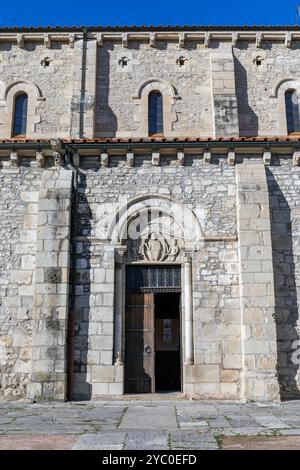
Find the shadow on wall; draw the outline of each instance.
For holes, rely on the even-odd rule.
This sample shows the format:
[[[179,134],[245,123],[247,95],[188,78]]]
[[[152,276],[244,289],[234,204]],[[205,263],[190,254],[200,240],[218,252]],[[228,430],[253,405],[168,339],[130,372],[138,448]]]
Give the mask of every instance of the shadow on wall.
[[[90,300],[90,275],[91,253],[91,244],[88,238],[91,232],[91,220],[92,216],[86,196],[86,176],[79,171],[79,186],[77,210],[77,228],[75,236],[84,236],[84,241],[80,241],[76,243],[76,253],[71,254],[75,259],[75,309],[73,359],[73,372],[72,395],[72,400],[90,400],[92,395],[92,387],[90,378],[88,374],[89,326]]]
[[[298,354],[296,352],[299,347],[295,342],[300,339],[297,330],[297,323],[299,315],[298,308],[296,283],[295,272],[295,256],[293,247],[292,230],[292,222],[291,209],[274,176],[270,170],[266,168],[269,192],[271,221],[271,228],[275,295],[275,312],[277,339],[277,370],[280,389],[280,394],[282,399],[295,398],[300,398],[299,386],[297,386],[297,373],[300,367],[297,361]]]
[[[239,133],[240,137],[254,137],[258,136],[258,118],[256,114],[252,109],[249,104],[247,71],[235,56],[234,60],[235,78],[235,82],[237,101],[238,111]]]
[[[117,117],[109,105],[110,83],[110,70],[111,66],[110,61],[110,50],[113,50],[113,45],[107,44],[97,49],[97,65],[96,104],[96,116],[95,133],[96,137],[106,137],[110,138],[115,137],[118,128]]]

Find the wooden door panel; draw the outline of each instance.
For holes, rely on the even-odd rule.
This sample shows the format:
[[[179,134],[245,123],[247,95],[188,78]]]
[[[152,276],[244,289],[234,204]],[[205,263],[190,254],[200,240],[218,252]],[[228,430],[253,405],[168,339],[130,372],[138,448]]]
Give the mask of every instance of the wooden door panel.
[[[153,294],[135,293],[126,294],[125,332],[125,391],[128,393],[148,393],[155,391],[154,357],[155,353],[154,338],[154,299]],[[145,351],[145,346],[149,346],[150,353]]]

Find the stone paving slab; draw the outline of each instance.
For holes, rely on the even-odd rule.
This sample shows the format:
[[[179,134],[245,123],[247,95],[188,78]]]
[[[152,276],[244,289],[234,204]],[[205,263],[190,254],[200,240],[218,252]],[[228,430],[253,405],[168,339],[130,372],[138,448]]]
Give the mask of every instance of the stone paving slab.
[[[121,450],[123,449],[126,436],[126,433],[114,432],[100,432],[96,434],[87,434],[83,435],[73,447],[73,450]]]
[[[0,403],[0,449],[8,448],[19,449],[23,448],[54,449],[57,444],[63,448],[84,449],[114,450],[189,449],[218,449],[222,442],[230,442],[234,445],[241,445],[239,441],[226,441],[226,439],[238,439],[253,437],[253,445],[257,442],[267,442],[271,445],[288,445],[295,446],[300,433],[300,403],[296,401],[277,404],[242,404],[212,401],[208,402],[173,400],[156,400],[122,400],[118,399],[89,402],[27,404],[23,403]],[[263,439],[267,437],[279,436],[291,439],[280,441]]]
[[[144,432],[128,433],[126,437],[124,448],[126,450],[166,450],[170,449],[170,435],[166,432],[156,432],[158,431],[152,432],[146,431]]]
[[[159,406],[151,406],[136,404],[133,406],[129,406],[127,412],[125,413],[119,426],[119,429],[145,430],[146,429],[160,430],[169,429],[175,429],[178,427],[174,405],[173,407],[163,405]]]
[[[0,450],[70,450],[74,445],[78,439],[79,435],[54,435],[56,436],[45,434],[47,435],[33,435],[25,434],[27,435],[9,436],[11,435],[4,436],[0,436]]]
[[[273,449],[282,450],[300,450],[300,437],[290,436],[274,436],[258,437],[248,436],[246,437],[236,437],[226,438],[223,440],[222,447],[223,450],[269,450]]]

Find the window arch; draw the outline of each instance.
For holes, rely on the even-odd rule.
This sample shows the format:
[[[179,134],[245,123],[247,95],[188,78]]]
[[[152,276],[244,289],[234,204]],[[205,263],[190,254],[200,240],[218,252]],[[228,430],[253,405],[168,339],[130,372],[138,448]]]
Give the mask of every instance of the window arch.
[[[300,122],[299,107],[299,103],[297,91],[293,89],[290,89],[285,92],[285,104],[286,114],[287,128],[288,134],[295,133],[300,133]]]
[[[13,126],[12,134],[15,136],[26,135],[27,125],[28,102],[28,95],[22,92],[17,95],[15,99],[14,105]]]
[[[149,93],[148,102],[148,121],[149,135],[163,134],[163,99],[162,94],[158,91],[153,91]]]

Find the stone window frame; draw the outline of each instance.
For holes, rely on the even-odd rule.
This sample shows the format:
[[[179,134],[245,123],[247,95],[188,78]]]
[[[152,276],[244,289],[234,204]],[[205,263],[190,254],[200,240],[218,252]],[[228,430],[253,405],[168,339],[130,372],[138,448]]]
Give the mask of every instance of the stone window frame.
[[[14,109],[15,105],[15,99],[19,94],[26,93],[28,97],[27,122],[26,138],[35,137],[35,128],[37,123],[41,122],[41,118],[39,111],[40,103],[45,100],[39,87],[33,82],[25,80],[18,80],[10,84],[2,89],[2,97],[0,94],[0,124],[2,128],[1,133],[3,138],[13,138]]]
[[[276,84],[273,88],[271,93],[270,98],[276,99],[278,103],[277,105],[278,113],[278,125],[276,135],[287,136],[292,134],[288,133],[287,121],[286,116],[286,108],[285,95],[286,91],[291,90],[295,90],[298,94],[300,100],[300,79],[292,77],[290,78],[286,78],[282,79],[278,82]]]
[[[140,86],[134,98],[137,109],[135,115],[135,119],[139,124],[138,134],[142,137],[149,137],[148,122],[148,102],[149,94],[153,91],[157,91],[161,93],[163,98],[163,128],[164,130],[163,137],[173,137],[178,133],[173,131],[173,125],[177,120],[177,114],[174,110],[174,106],[177,100],[180,99],[177,92],[172,84],[163,79],[155,78],[150,78]]]

